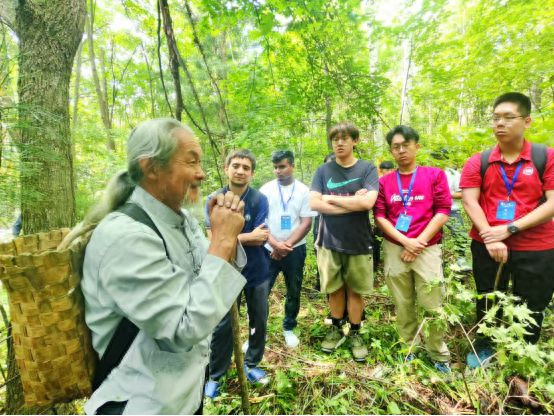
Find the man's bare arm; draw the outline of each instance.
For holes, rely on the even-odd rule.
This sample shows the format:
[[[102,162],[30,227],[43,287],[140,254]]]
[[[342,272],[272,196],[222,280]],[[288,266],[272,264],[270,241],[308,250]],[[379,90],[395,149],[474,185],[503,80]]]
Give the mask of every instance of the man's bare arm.
[[[464,188],[462,191],[462,204],[465,210],[478,232],[490,228],[488,221],[484,212],[482,208],[479,204],[480,188]]]
[[[372,209],[374,205],[377,198],[378,192],[376,191],[369,191],[362,195],[358,194],[351,196],[323,195],[323,200],[332,205],[340,207],[347,210],[349,212],[368,211]]]
[[[313,210],[323,214],[334,215],[349,213],[350,211],[338,206],[333,205],[327,202],[323,201],[323,196],[320,192],[312,191],[310,193],[310,208]]]
[[[311,229],[312,219],[311,217],[301,217],[299,226],[294,230],[286,241],[287,244],[292,247],[297,243],[303,239]]]

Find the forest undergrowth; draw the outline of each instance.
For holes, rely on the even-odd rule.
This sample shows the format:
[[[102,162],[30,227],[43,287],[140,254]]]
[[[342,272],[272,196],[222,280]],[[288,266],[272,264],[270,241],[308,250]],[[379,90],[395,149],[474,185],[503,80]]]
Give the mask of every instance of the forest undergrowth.
[[[297,332],[302,344],[296,349],[290,350],[285,346],[281,328],[284,309],[285,285],[280,275],[270,297],[267,350],[261,364],[271,377],[270,385],[250,388],[251,413],[257,414],[541,414],[554,412],[554,387],[552,375],[554,368],[554,325],[551,308],[547,313],[539,346],[527,346],[521,339],[521,330],[526,308],[515,304],[510,296],[498,301],[505,303],[505,324],[497,331],[493,330],[491,335],[499,341],[496,360],[486,369],[471,370],[465,367],[465,358],[471,347],[469,340],[473,338],[477,329],[474,325],[473,280],[471,274],[455,274],[449,266],[454,263],[453,246],[455,242],[447,237],[444,246],[444,265],[446,280],[446,300],[442,319],[448,320],[449,330],[447,339],[452,355],[452,373],[447,375],[437,372],[423,351],[417,352],[415,361],[405,362],[410,347],[400,343],[396,329],[394,307],[380,269],[376,276],[374,293],[366,298],[366,320],[361,332],[369,348],[369,355],[365,363],[354,363],[346,343],[331,355],[321,352],[320,347],[326,328],[324,320],[328,313],[325,297],[316,290],[315,258],[308,255]],[[236,370],[232,367],[222,385],[222,395],[213,401],[206,399],[205,414],[241,414],[241,402]],[[529,393],[536,401],[532,406],[524,405],[508,381],[510,376],[517,373],[529,375],[530,387]],[[246,328],[243,324],[242,340],[246,338]],[[244,306],[240,312],[246,320],[246,312]]]

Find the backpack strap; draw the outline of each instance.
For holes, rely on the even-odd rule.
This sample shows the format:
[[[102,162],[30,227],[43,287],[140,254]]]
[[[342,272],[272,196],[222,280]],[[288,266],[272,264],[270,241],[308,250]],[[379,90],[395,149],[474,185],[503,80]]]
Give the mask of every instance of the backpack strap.
[[[544,171],[546,166],[547,158],[547,147],[543,144],[531,143],[531,155],[532,161],[538,172],[540,180],[542,182]]]
[[[482,180],[483,180],[487,169],[488,169],[489,165],[489,158],[492,151],[492,148],[490,148],[485,150],[481,153],[481,157],[480,174]]]
[[[542,183],[543,176],[546,165],[547,159],[547,147],[543,144],[531,143],[531,156],[532,162],[537,170],[540,179]],[[482,179],[484,179],[485,173],[489,166],[489,158],[493,148],[489,148],[481,153],[481,159],[480,174]]]
[[[102,357],[97,364],[92,385],[93,390],[97,389],[112,371],[115,368],[119,365],[139,332],[139,328],[127,318],[123,317],[119,323]],[[117,210],[118,211],[147,226],[153,230],[161,238],[166,254],[166,256],[169,260],[169,255],[165,241],[162,235],[148,214],[137,204],[128,202]]]

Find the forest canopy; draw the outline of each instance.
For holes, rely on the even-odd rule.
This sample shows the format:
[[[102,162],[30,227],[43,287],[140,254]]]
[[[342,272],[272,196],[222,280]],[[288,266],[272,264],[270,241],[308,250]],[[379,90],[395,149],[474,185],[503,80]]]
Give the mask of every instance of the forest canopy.
[[[491,101],[500,93],[513,90],[525,92],[532,98],[534,123],[529,133],[534,141],[552,144],[554,121],[553,27],[554,13],[553,1],[444,1],[279,0],[257,1],[201,1],[167,2],[133,1],[112,2],[88,0],[85,30],[73,64],[69,101],[76,190],[76,218],[81,218],[107,180],[123,163],[125,139],[131,129],[142,119],[161,116],[179,116],[193,128],[205,145],[206,190],[218,186],[218,170],[229,148],[249,147],[261,161],[268,161],[272,149],[289,148],[297,154],[299,178],[308,182],[327,150],[326,131],[335,121],[350,120],[358,125],[362,133],[360,157],[377,161],[390,158],[383,137],[388,129],[399,123],[409,124],[421,133],[424,144],[423,163],[436,149],[448,149],[449,160],[433,161],[438,165],[463,163],[471,153],[493,144],[490,128]],[[3,195],[0,216],[3,226],[12,222],[20,201],[18,130],[17,116],[18,36],[7,24],[0,25],[0,44],[1,190]],[[271,177],[270,163],[261,163],[254,184],[261,184]],[[167,30],[174,34],[175,45],[167,42]]]

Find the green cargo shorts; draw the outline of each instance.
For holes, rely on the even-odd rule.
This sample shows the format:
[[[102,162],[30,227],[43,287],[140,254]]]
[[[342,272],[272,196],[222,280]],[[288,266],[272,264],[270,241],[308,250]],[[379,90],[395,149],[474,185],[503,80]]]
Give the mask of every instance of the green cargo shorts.
[[[330,294],[335,292],[341,288],[345,284],[356,293],[362,295],[366,295],[371,293],[373,289],[373,259],[372,254],[351,255],[330,250],[323,247],[318,247],[317,260],[322,293]]]

